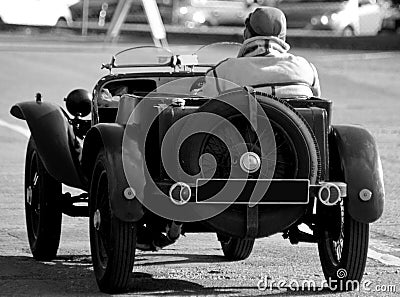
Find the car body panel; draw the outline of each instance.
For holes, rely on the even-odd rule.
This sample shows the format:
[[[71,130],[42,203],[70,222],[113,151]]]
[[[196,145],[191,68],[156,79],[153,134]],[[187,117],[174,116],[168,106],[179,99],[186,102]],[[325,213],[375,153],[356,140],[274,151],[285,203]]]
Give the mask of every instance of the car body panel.
[[[347,125],[334,125],[333,130],[339,154],[344,176],[344,180],[347,184],[347,197],[344,199],[349,199],[349,214],[356,220],[365,223],[370,223],[375,221],[383,214],[384,200],[385,196],[382,167],[376,143],[372,135],[365,129],[359,126]],[[368,193],[368,190],[372,195],[370,199],[363,198],[363,193]]]
[[[67,4],[61,1],[47,0],[0,0],[0,17],[3,22],[7,24],[32,25],[41,26],[55,26],[59,20],[66,21],[67,25],[72,25],[72,19],[71,12]]]
[[[113,15],[117,7],[119,0],[90,0],[88,10],[88,17],[89,21],[97,22],[99,26],[103,26],[111,21]],[[126,17],[125,23],[147,23],[147,18],[142,5],[141,1],[132,1],[130,9]],[[172,13],[173,1],[171,0],[156,0],[162,18],[164,23],[170,23],[173,17]],[[72,15],[74,21],[82,21],[83,9],[84,0],[80,0],[70,6],[70,8]]]
[[[381,29],[382,24],[384,15],[383,11],[379,5],[377,4],[375,0],[371,1],[372,0],[359,0],[358,14],[359,16],[359,35],[376,35]]]
[[[86,180],[80,171],[78,162],[79,144],[75,143],[72,128],[60,107],[47,102],[39,102],[32,101],[15,104],[11,109],[11,114],[20,119],[26,120],[37,148],[39,154],[47,171],[57,180],[69,186],[76,187],[82,189],[86,189]]]
[[[82,158],[82,166],[87,175],[92,171],[97,155],[100,149],[104,149],[108,161],[112,169],[112,173],[116,182],[114,188],[109,189],[109,193],[111,210],[117,218],[123,221],[130,222],[134,222],[140,220],[143,215],[143,207],[137,198],[127,199],[124,194],[125,190],[131,188],[127,182],[122,159],[122,143],[125,127],[115,123],[101,123],[92,127],[86,135],[83,147]],[[135,175],[134,188],[137,197],[142,196],[144,184],[145,184],[143,166],[143,162],[140,151],[131,146],[135,157],[130,159],[130,164],[132,164],[131,170],[136,170],[133,174]],[[127,133],[130,141],[133,144],[138,143],[131,133]]]
[[[383,32],[387,32],[400,33],[400,5],[398,4],[390,7],[386,10],[384,18],[382,22],[382,27],[381,29]]]

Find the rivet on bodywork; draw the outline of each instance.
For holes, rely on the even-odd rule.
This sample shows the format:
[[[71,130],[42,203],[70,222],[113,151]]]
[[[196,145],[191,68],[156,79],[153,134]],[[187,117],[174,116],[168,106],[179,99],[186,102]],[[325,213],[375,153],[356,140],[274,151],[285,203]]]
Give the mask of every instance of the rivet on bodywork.
[[[124,195],[126,199],[130,200],[134,198],[135,198],[136,194],[135,190],[132,188],[126,188],[124,191]]]
[[[362,189],[359,193],[359,196],[362,201],[368,201],[370,200],[372,196],[372,192],[370,190],[366,189]]]

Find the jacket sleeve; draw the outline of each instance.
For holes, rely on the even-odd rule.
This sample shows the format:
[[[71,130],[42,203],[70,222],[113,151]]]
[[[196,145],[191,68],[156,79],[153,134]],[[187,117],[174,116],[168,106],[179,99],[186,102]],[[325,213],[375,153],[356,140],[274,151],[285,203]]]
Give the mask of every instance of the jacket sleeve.
[[[321,97],[321,93],[320,84],[319,80],[318,73],[315,67],[311,62],[310,65],[313,71],[314,75],[313,83],[312,84],[311,88],[314,96],[317,97]]]

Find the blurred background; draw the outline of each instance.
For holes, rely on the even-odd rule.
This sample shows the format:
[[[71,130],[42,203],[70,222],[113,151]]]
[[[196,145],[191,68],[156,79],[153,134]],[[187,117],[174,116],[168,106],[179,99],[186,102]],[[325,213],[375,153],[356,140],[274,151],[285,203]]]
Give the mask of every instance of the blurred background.
[[[278,7],[286,14],[288,25],[288,36],[341,36],[345,37],[360,36],[392,35],[400,33],[400,0],[156,0],[167,33],[175,34],[184,33],[199,34],[222,34],[239,41],[245,17],[257,7],[268,6]],[[74,36],[72,35],[95,36],[101,38],[110,33],[110,25],[113,21],[113,16],[117,15],[114,19],[114,23],[121,23],[117,36],[150,32],[147,19],[141,0],[132,0],[124,18],[118,8],[118,2],[126,0],[0,0],[0,33],[25,34],[41,33]]]

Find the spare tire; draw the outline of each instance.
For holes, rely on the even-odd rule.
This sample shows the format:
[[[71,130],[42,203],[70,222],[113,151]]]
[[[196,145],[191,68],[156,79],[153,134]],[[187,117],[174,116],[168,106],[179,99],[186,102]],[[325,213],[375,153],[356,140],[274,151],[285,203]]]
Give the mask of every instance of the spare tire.
[[[315,183],[318,179],[320,172],[320,160],[318,146],[312,131],[305,120],[290,106],[281,100],[275,99],[268,97],[262,93],[256,92],[255,97],[267,116],[275,135],[276,153],[278,162],[275,167],[276,171],[273,178],[288,178],[309,179],[311,183]],[[212,154],[218,160],[217,165],[224,165],[226,168],[226,160],[221,160],[224,153],[229,153],[223,142],[218,140],[216,136],[204,133],[198,133],[186,139],[180,149],[180,159],[183,170],[188,174],[194,176],[200,172],[199,158],[206,153]],[[219,98],[210,100],[198,109],[197,113],[213,113],[227,120],[231,123],[238,129],[244,140],[251,142],[255,138],[250,135],[251,131],[249,122],[239,111],[248,110],[248,102],[249,98],[244,98],[242,90],[223,95]],[[295,162],[295,167],[289,168],[284,168],[278,164],[281,158],[285,159],[289,158]],[[229,176],[228,172],[224,172],[221,168],[217,168],[214,178],[226,178]],[[186,124],[201,128],[205,124],[198,121],[193,121]],[[224,131],[227,137],[233,137],[232,142],[239,141],[235,132],[229,135],[229,131]],[[215,130],[222,127],[215,126]],[[214,152],[219,149],[219,154]]]
[[[265,94],[256,92],[255,96],[262,109],[268,118],[275,136],[276,148],[276,162],[274,175],[268,178],[281,179],[309,179],[311,184],[315,184],[319,180],[320,170],[320,160],[318,146],[314,135],[307,123],[294,109],[283,101],[269,97]],[[182,169],[189,175],[194,176],[199,174],[200,170],[201,156],[208,153],[215,157],[217,167],[212,178],[235,178],[231,173],[232,168],[238,164],[231,164],[229,156],[229,150],[223,142],[213,135],[204,133],[198,133],[187,138],[180,148],[179,155]],[[251,136],[248,136],[251,131],[249,122],[238,110],[244,111],[249,110],[250,95],[245,96],[243,90],[224,94],[217,98],[209,100],[196,111],[200,113],[213,113],[228,120],[237,128],[249,147],[249,151],[256,150],[257,146]],[[267,236],[285,230],[298,220],[306,212],[307,204],[299,205],[260,205],[259,226],[257,237]],[[244,205],[232,205],[225,211],[207,221],[217,232],[242,238],[246,236],[246,218]],[[209,124],[194,120],[186,124],[201,129],[202,125]],[[260,171],[249,175],[249,178],[267,178],[260,175]],[[229,132],[224,131],[225,135],[229,138]],[[240,140],[232,138],[232,143]],[[218,124],[214,129],[219,129]],[[232,133],[232,137],[238,134]],[[245,120],[237,119],[241,117]]]

